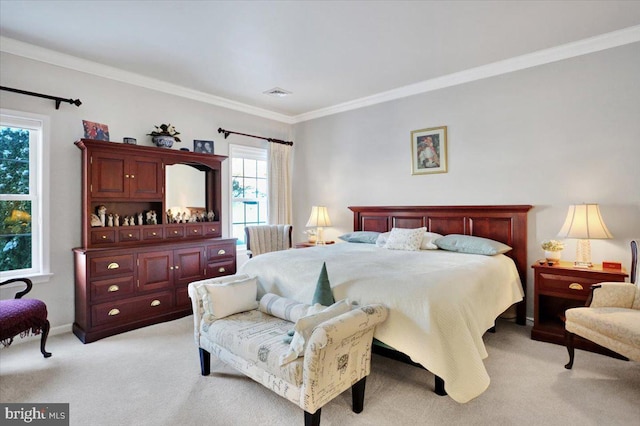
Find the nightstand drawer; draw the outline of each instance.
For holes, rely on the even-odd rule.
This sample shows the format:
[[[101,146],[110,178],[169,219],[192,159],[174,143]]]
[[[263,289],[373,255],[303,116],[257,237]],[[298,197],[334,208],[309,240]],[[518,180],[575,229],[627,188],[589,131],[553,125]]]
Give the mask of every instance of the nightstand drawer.
[[[600,281],[583,278],[546,273],[540,273],[539,278],[539,293],[544,294],[563,296],[584,300],[589,297],[591,290],[591,285]]]

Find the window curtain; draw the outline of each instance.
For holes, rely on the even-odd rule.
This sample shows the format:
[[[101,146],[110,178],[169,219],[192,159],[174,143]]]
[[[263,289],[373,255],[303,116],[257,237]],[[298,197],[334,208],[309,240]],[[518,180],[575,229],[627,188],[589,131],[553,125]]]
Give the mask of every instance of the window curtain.
[[[268,203],[270,224],[291,224],[292,216],[291,187],[291,155],[292,147],[287,145],[276,143],[271,143],[269,151],[269,194]]]

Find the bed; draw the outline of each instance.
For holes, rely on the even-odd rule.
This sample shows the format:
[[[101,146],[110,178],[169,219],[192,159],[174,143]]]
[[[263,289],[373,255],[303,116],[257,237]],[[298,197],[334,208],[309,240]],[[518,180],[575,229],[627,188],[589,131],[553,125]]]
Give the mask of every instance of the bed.
[[[488,356],[482,340],[483,333],[493,326],[496,318],[516,302],[516,322],[525,324],[526,264],[526,243],[527,213],[531,206],[514,206],[466,206],[350,207],[354,215],[354,231],[388,232],[393,228],[415,228],[426,227],[428,231],[444,235],[459,234],[488,238],[509,245],[513,249],[503,255],[487,256],[438,250],[403,251],[381,248],[373,244],[345,243],[269,253],[255,257],[243,265],[240,271],[258,277],[261,293],[269,292],[307,303],[311,300],[322,264],[326,265],[335,300],[346,298],[359,304],[382,302],[391,310],[387,321],[376,329],[376,339],[409,357],[411,361],[422,366],[444,381],[444,389],[456,402],[465,403],[481,394],[487,389],[490,380],[482,360]]]

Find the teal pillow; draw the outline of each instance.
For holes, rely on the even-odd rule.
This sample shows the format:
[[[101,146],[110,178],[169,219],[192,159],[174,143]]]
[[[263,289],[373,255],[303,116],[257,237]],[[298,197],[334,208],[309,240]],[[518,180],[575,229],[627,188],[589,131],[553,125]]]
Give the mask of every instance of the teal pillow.
[[[354,243],[360,243],[375,244],[377,239],[380,234],[379,232],[367,231],[355,231],[357,232],[348,233],[337,237],[344,241]]]
[[[335,302],[330,285],[326,268],[326,263],[323,263],[322,269],[320,275],[318,279],[317,284],[313,298],[311,304],[313,305],[318,303],[324,306],[330,306]]]
[[[513,249],[510,246],[490,239],[472,236],[456,234],[451,234],[443,237],[439,238],[434,241],[435,245],[444,250],[471,254],[490,255],[503,254]]]

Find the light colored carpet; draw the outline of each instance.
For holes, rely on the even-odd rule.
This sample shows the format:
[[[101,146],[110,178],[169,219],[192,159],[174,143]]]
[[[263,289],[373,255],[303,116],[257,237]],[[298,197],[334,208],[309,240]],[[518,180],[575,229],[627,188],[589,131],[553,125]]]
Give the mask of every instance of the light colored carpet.
[[[274,426],[303,425],[303,413],[298,407],[212,358],[212,375],[205,377],[200,376],[198,352],[193,339],[192,317],[148,327],[84,345],[71,333],[50,337],[47,347],[54,355],[48,359],[41,357],[37,340],[0,349],[0,402],[70,403],[70,423],[77,426],[96,425],[261,425]],[[636,425],[640,423],[640,363],[627,362],[578,350],[573,371],[564,370],[567,355],[564,347],[530,340],[530,328],[500,321],[497,334],[486,333],[485,340],[489,354],[485,361],[491,380],[488,391],[465,405],[433,394],[433,374],[374,354],[372,372],[367,380],[364,410],[360,415],[351,412],[351,391],[345,392],[322,409],[321,424],[325,426],[444,425]]]

